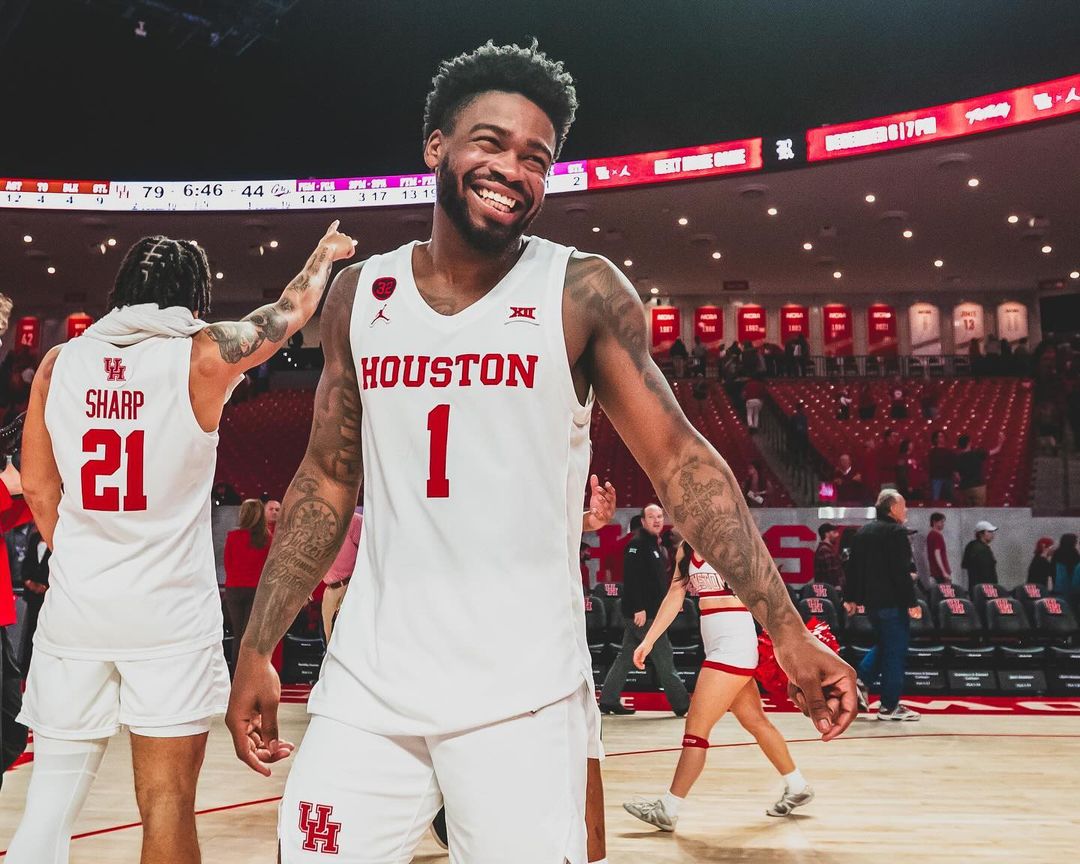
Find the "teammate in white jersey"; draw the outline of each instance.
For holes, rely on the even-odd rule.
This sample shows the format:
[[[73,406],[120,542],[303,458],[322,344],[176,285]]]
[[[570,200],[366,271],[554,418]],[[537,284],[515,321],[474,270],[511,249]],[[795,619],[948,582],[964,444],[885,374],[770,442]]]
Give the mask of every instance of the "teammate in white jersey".
[[[40,615],[21,720],[35,731],[35,757],[24,816],[6,859],[11,864],[60,864],[67,861],[71,831],[111,737],[126,725],[131,734],[136,797],[143,826],[142,864],[192,864],[199,860],[193,802],[211,717],[224,711],[230,685],[221,645],[222,619],[211,534],[210,492],[216,465],[217,429],[225,401],[240,374],[270,358],[315,312],[335,260],[353,256],[354,241],[337,231],[336,221],[276,303],[263,306],[239,322],[208,324],[210,277],[206,253],[196,243],[157,236],[142,239],[127,252],[108,300],[110,312],[78,338],[48,352],[35,376],[24,430],[22,468],[24,492],[44,541],[52,548],[49,590]]]
[[[854,672],[806,632],[747,510],[737,482],[720,456],[689,424],[649,354],[644,312],[636,290],[609,261],[524,234],[543,204],[546,178],[573,119],[577,102],[570,76],[536,48],[488,45],[442,64],[426,105],[424,159],[438,180],[431,241],[411,244],[348,269],[334,282],[323,315],[324,366],[307,453],[290,487],[242,646],[227,718],[239,757],[263,774],[286,751],[277,738],[278,681],[269,654],[337,553],[363,478],[366,523],[353,580],[309,706],[311,723],[286,785],[279,818],[281,861],[407,861],[445,799],[452,861],[473,864],[580,864],[584,861],[585,713],[593,692],[591,672],[578,647],[584,626],[577,559],[593,392],[649,476],[682,533],[728,574],[777,642],[778,657],[823,736],[833,738],[855,717]],[[482,512],[486,542],[468,542]]]
[[[725,577],[695,553],[688,543],[682,542],[676,557],[676,573],[651,627],[634,654],[634,664],[641,670],[656,641],[681,613],[687,592],[700,598],[701,632],[706,657],[698,678],[687,717],[681,755],[669,791],[656,799],[628,802],[622,806],[634,816],[667,832],[675,829],[681,805],[704,768],[711,730],[729,709],[752,736],[786,783],[779,799],[765,811],[769,816],[784,816],[812,800],[814,794],[793,761],[784,737],[765,715],[754,675],[758,662],[758,641],[754,620]]]

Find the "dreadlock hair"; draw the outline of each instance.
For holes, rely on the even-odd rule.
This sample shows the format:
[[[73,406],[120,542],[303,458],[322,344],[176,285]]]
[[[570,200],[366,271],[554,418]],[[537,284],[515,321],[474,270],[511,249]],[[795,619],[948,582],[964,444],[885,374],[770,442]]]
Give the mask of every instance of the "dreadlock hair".
[[[159,235],[142,238],[129,249],[124,258],[107,301],[108,308],[114,309],[129,305],[155,303],[163,309],[172,306],[183,306],[201,317],[210,312],[210,275],[206,252],[194,241],[176,240]]]
[[[551,120],[557,136],[556,157],[561,149],[574,119],[578,103],[573,78],[565,69],[562,62],[550,60],[534,38],[527,48],[516,44],[497,46],[491,41],[473,51],[442,62],[432,80],[433,87],[426,99],[423,134],[425,143],[436,128],[451,134],[458,114],[480,94],[492,91],[501,91],[521,94],[539,106]]]

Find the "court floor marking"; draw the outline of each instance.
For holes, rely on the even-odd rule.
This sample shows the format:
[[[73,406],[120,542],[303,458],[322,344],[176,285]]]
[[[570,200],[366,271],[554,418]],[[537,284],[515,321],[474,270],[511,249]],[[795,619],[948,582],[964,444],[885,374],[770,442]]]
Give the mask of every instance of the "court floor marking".
[[[1027,733],[953,732],[844,736],[834,740],[838,742],[922,738],[963,738],[1080,739],[1080,734],[1060,733]],[[282,796],[266,798],[234,803],[196,811],[196,817],[253,806],[279,802]],[[72,836],[72,841],[141,827],[141,821],[93,830]],[[673,747],[630,751],[623,751],[606,754],[607,758],[615,758],[627,756],[660,754],[681,751],[682,747]],[[718,749],[757,746],[755,741],[743,742],[733,742],[711,745],[709,749]],[[820,738],[787,739],[787,744],[815,743],[820,742]],[[7,849],[0,851],[0,858],[7,855]]]

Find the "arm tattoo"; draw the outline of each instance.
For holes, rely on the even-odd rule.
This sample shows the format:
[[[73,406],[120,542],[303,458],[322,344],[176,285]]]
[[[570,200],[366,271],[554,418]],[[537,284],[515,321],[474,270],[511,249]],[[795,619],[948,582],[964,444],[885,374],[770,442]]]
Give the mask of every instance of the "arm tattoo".
[[[277,344],[284,340],[288,327],[288,320],[285,313],[290,310],[281,308],[280,304],[269,304],[256,310],[238,322],[225,322],[209,325],[206,329],[207,334],[218,346],[221,357],[226,363],[235,364],[254,353],[268,340]]]

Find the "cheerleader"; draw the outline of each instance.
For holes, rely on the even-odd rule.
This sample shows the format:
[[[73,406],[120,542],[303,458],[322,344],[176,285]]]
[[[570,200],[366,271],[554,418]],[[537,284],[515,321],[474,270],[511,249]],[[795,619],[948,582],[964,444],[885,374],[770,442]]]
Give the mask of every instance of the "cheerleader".
[[[682,542],[676,557],[676,572],[668,592],[648,633],[634,655],[634,664],[641,670],[652,647],[681,611],[687,591],[700,598],[701,630],[706,657],[699,675],[687,718],[680,759],[668,792],[656,799],[625,803],[623,808],[639,819],[668,832],[675,830],[681,805],[704,768],[709,736],[714,726],[729,709],[755,739],[786,785],[778,800],[765,811],[770,816],[785,816],[813,799],[814,793],[795,765],[782,735],[766,716],[753,674],[758,662],[757,635],[753,617],[714,568],[698,556],[687,542]]]

